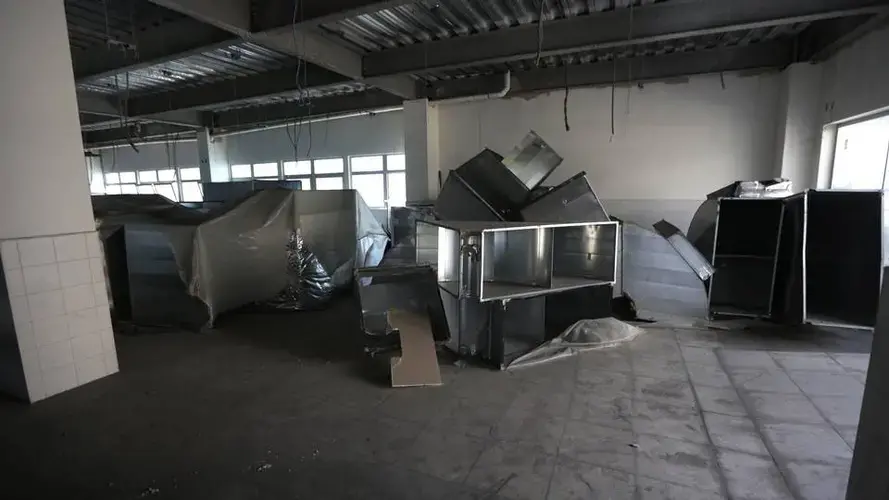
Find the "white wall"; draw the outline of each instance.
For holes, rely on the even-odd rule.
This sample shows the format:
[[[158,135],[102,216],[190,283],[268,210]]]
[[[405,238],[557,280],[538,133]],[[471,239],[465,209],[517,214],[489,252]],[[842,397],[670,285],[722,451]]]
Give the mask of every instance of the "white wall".
[[[889,26],[869,34],[843,50],[824,63],[824,86],[823,101],[825,105],[823,124],[849,119],[889,107]]]
[[[94,229],[87,177],[84,164],[70,51],[63,5],[60,1],[40,0],[26,3],[0,2],[0,45],[10,49],[0,51],[0,67],[4,68],[0,88],[0,115],[5,125],[0,140],[0,239],[16,238],[78,232]],[[17,46],[24,50],[11,50]]]
[[[587,171],[589,180],[611,214],[645,224],[651,224],[663,217],[686,229],[694,212],[707,193],[734,180],[768,178],[773,176],[777,113],[779,102],[779,76],[774,74],[743,77],[725,74],[725,90],[718,76],[691,77],[686,83],[649,83],[642,88],[617,88],[615,102],[615,135],[611,135],[611,88],[571,89],[568,107],[570,132],[565,131],[563,119],[563,92],[559,91],[528,99],[516,98],[440,106],[439,114],[441,168],[444,175],[486,146],[504,155],[531,129],[535,130],[566,159],[546,183],[556,184],[581,171]]]

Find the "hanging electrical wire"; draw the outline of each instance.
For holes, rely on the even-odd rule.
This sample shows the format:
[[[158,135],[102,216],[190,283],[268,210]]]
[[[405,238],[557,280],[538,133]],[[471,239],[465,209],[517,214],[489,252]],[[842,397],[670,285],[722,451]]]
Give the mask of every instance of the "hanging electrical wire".
[[[616,56],[612,53],[613,71],[613,77],[611,87],[611,135],[609,142],[613,140],[615,133],[615,93],[617,73],[617,61]]]
[[[633,78],[633,67],[632,60],[633,56],[629,54],[627,64],[627,80],[628,88],[627,86],[626,107],[625,111],[627,115],[629,115],[630,109],[630,101]],[[635,3],[631,2],[629,9],[629,26],[627,40],[627,46],[632,47],[631,41],[633,37],[634,23],[634,13]]]
[[[540,66],[540,62],[543,46],[543,32],[544,16],[545,0],[540,0],[540,5],[538,17],[537,44],[537,51],[535,61],[535,66],[538,67]]]
[[[567,62],[564,66],[564,93],[563,110],[564,124],[566,132],[570,131],[570,128],[568,120],[568,105],[569,91],[568,68]]]

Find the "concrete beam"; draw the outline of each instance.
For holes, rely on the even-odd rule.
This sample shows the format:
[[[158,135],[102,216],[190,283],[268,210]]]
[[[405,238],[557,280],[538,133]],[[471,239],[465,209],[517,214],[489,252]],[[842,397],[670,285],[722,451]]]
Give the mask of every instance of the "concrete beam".
[[[72,63],[76,82],[80,82],[114,75],[172,61],[238,42],[231,34],[193,19],[187,18],[135,33],[135,46],[132,50],[120,48],[102,48],[72,51]]]
[[[399,106],[404,102],[401,98],[380,90],[373,90],[367,92],[325,97],[311,100],[310,105],[294,102],[265,106],[227,111],[215,114],[213,120],[213,128],[216,132],[234,129],[248,129],[260,126],[295,121],[316,116],[327,116]]]
[[[295,68],[287,68],[245,77],[130,99],[126,107],[130,117],[142,117],[170,111],[197,110],[214,107],[233,106],[261,97],[293,95],[301,88],[306,88],[330,85],[345,82],[346,78],[327,70],[309,65],[305,71],[305,78],[301,73],[299,85]]]
[[[740,2],[733,0],[709,0],[705,2],[661,2],[631,9],[619,9],[590,15],[551,21],[543,23],[542,55],[556,55],[578,51],[631,45],[733,31],[877,13],[887,10],[888,3],[884,0],[747,0]],[[473,35],[385,50],[365,56],[363,74],[367,77],[416,73],[425,71],[534,58],[538,50],[538,24],[531,24]]]
[[[563,89],[566,84],[571,87],[609,85],[613,83],[625,83],[630,79],[635,82],[669,79],[698,74],[773,68],[782,68],[793,62],[793,44],[781,42],[767,42],[748,46],[670,54],[648,57],[619,59],[616,63],[611,61],[564,67],[551,68],[512,73],[511,89],[509,95]],[[430,99],[437,100],[496,92],[503,88],[503,76],[495,75],[460,79],[453,82],[440,82],[425,89]]]
[[[124,120],[120,117],[114,118],[103,116],[84,114],[80,114],[81,131],[92,131],[116,128],[120,128],[122,124],[128,125],[147,122],[158,123],[190,128],[199,129],[203,127],[203,122],[202,118],[198,112],[190,111],[169,111],[169,112],[147,115],[136,118],[129,117]]]
[[[874,15],[865,15],[836,19],[810,26],[799,37],[799,47],[798,60],[803,61],[819,62],[826,60],[840,50],[872,31],[886,25],[889,20],[889,11]]]
[[[153,3],[183,14],[189,17],[214,26],[229,33],[246,33],[250,31],[251,22],[250,1],[246,0],[149,0]]]
[[[82,136],[85,149],[121,144],[133,144],[154,139],[175,139],[192,138],[196,136],[196,130],[191,128],[177,126],[173,125],[149,123],[145,124],[139,124],[115,129],[83,132]]]
[[[78,112],[92,115],[116,117],[120,115],[120,111],[114,102],[105,95],[83,92],[77,92]]]

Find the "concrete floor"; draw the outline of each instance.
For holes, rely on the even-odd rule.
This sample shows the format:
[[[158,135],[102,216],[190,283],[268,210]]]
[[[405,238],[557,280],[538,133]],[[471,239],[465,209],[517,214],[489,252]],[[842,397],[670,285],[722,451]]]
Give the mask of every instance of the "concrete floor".
[[[214,334],[179,333],[118,337],[122,373],[33,405],[0,400],[0,475],[4,498],[106,498],[507,499],[758,499],[844,499],[868,356],[870,333],[856,331],[793,331],[777,329],[735,332],[651,328],[627,347],[598,352],[514,372],[498,372],[476,367],[443,366],[443,388],[391,389],[380,383],[378,367],[364,361],[352,316],[354,305],[344,301],[319,313],[230,316]]]

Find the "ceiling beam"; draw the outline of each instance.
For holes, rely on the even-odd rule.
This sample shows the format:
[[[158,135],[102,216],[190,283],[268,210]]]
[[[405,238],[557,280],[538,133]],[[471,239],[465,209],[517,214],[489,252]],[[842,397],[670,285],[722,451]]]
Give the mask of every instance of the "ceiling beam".
[[[216,27],[221,28],[238,37],[278,51],[317,65],[355,80],[363,80],[361,54],[330,40],[306,26],[297,26],[292,24],[292,3],[290,15],[284,17],[281,25],[271,29],[254,29],[250,9],[250,0],[149,0],[152,2]],[[402,97],[412,98],[414,87],[412,82],[404,78],[376,79],[373,84]]]
[[[733,31],[877,13],[887,10],[889,3],[885,0],[745,0],[710,0],[686,2],[663,2],[630,9],[625,8],[584,16],[544,22],[541,55],[557,55],[576,51],[615,47]],[[473,35],[385,50],[365,56],[363,70],[365,77],[406,74],[471,65],[486,64],[532,58],[538,53],[538,24],[530,24]]]
[[[197,129],[203,128],[204,124],[199,113],[191,111],[169,111],[169,112],[147,115],[137,118],[128,117],[124,119],[120,117],[113,118],[105,116],[80,114],[81,131],[87,131],[100,130],[114,128],[119,128],[123,125],[133,124],[137,122],[148,122],[159,123]]]
[[[136,31],[133,47],[118,46],[113,48],[99,47],[88,50],[72,50],[72,63],[76,82],[82,82],[114,75],[172,61],[238,42],[231,34],[191,18],[186,18],[140,31]]]
[[[213,127],[216,132],[232,129],[246,129],[278,123],[291,122],[314,116],[328,116],[400,106],[403,100],[389,93],[378,90],[372,90],[366,92],[338,95],[314,99],[309,103],[290,102],[272,105],[226,111],[214,114]]]
[[[886,24],[889,19],[889,11],[875,15],[864,15],[837,19],[811,26],[801,33],[799,40],[799,60],[818,62],[826,60],[840,50],[874,30]]]
[[[610,85],[614,83],[641,82],[670,79],[697,74],[701,74],[774,68],[782,68],[793,62],[793,47],[791,43],[777,42],[766,42],[748,46],[677,53],[646,57],[620,59],[613,61],[532,70],[512,73],[510,95],[514,95],[562,89],[566,86],[575,87]],[[440,82],[426,88],[427,98],[438,100],[466,96],[468,88],[473,90],[468,95],[498,92],[503,88],[503,77],[498,75],[486,76]]]
[[[292,0],[267,0],[253,17],[254,29],[258,31],[270,30],[290,25],[296,16],[296,27],[312,27],[327,23],[331,23],[360,15],[393,8],[416,2],[416,0],[390,0],[386,1],[374,0],[303,0],[296,2]],[[298,10],[294,12],[294,3],[298,3]]]
[[[190,138],[196,134],[194,129],[165,124],[148,123],[144,124],[140,123],[126,127],[114,129],[83,132],[82,137],[85,149],[94,148],[118,144],[130,144],[147,141],[153,139],[177,139]]]
[[[308,65],[297,84],[296,68],[289,68],[228,80],[129,99],[126,106],[129,117],[136,118],[172,111],[195,110],[238,105],[261,97],[293,95],[301,89],[338,84],[348,79],[322,68]]]

